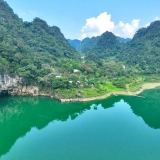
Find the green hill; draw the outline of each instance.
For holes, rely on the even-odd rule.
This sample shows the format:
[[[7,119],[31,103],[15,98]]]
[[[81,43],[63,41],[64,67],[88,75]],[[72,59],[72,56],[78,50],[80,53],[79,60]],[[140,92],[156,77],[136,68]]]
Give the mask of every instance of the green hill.
[[[87,58],[90,59],[104,59],[108,57],[112,57],[116,55],[120,52],[123,45],[123,44],[118,41],[116,37],[113,33],[106,31],[108,32],[103,33],[99,38],[95,46],[89,51],[88,50]]]
[[[58,27],[54,26],[50,26],[43,20],[39,18],[35,18],[32,22],[23,22],[13,11],[8,5],[7,3],[2,0],[0,0],[0,74],[7,73],[12,75],[17,74],[22,77],[27,83],[31,82],[32,83],[34,82],[43,81],[43,78],[50,74],[54,72],[55,75],[61,73],[62,68],[61,61],[67,59],[78,60],[80,56],[70,45],[63,35]]]
[[[156,73],[160,73],[160,30],[160,21],[156,21],[152,23],[151,23],[149,27],[145,28],[141,28],[140,31],[139,29],[131,41],[126,44],[123,51],[118,57],[119,60],[124,62],[129,65],[132,66],[138,65],[145,73],[150,74]]]

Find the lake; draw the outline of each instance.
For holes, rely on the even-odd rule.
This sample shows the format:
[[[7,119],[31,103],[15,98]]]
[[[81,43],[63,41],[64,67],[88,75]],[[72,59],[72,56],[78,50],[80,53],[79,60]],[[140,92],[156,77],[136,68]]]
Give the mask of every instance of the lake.
[[[140,94],[146,98],[126,96],[114,96],[103,100],[81,103],[60,103],[60,102],[49,98],[41,97],[0,97],[0,160],[160,160],[160,89],[155,89],[151,90],[148,90]]]

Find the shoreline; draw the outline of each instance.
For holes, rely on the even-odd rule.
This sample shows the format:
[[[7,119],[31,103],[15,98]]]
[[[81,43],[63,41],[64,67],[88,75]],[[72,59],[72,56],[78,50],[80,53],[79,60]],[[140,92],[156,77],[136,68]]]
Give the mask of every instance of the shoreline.
[[[117,96],[120,95],[133,96],[137,96],[145,90],[153,89],[159,87],[160,87],[160,83],[147,83],[143,84],[141,89],[138,91],[134,92],[130,92],[129,90],[121,92],[122,91],[117,91],[108,93],[102,96],[95,97],[85,98],[77,98],[63,99],[59,99],[61,103],[62,101],[62,103],[69,102],[84,102],[98,100],[107,98],[113,95]],[[146,97],[141,97],[144,98]]]

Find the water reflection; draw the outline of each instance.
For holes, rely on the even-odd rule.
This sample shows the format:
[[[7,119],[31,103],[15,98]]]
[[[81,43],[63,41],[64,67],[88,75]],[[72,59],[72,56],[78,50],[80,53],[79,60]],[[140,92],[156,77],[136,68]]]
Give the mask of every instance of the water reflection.
[[[25,136],[26,133],[30,131],[32,127],[35,127],[40,130],[46,126],[51,122],[56,120],[57,121],[65,121],[69,119],[73,120],[77,117],[82,114],[87,110],[90,110],[93,103],[94,102],[82,103],[66,103],[62,104],[59,102],[48,98],[28,97],[1,97],[0,100],[0,134],[0,157],[9,151],[10,149],[14,144],[18,138]]]
[[[26,135],[26,133],[30,131],[33,126],[40,130],[46,126],[53,121],[65,121],[69,119],[73,120],[77,117],[82,114],[86,111],[91,109],[91,105],[96,111],[98,109],[97,105],[101,104],[102,107],[106,109],[114,106],[114,104],[122,99],[130,105],[133,112],[135,115],[142,117],[145,123],[152,128],[156,129],[160,128],[160,89],[155,89],[157,90],[152,90],[144,92],[143,95],[147,98],[143,98],[122,96],[111,97],[105,100],[83,103],[70,103],[72,104],[66,103],[62,104],[59,102],[48,98],[28,97],[6,97],[0,98],[0,157],[8,152],[12,146],[13,146],[17,139]]]
[[[141,95],[145,97],[146,98],[130,97],[123,97],[124,101],[128,103],[133,111],[133,113],[137,115],[138,116],[142,117],[145,123],[150,127],[154,129],[160,129],[160,96],[160,89],[155,89],[153,90],[149,90],[142,93]]]

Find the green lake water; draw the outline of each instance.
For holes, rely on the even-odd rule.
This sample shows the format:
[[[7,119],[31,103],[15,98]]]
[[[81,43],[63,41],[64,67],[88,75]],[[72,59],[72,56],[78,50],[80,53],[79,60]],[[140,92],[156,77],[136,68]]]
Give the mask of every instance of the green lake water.
[[[61,103],[52,99],[41,97],[0,97],[0,160],[160,160],[160,89],[155,89],[146,91],[140,94],[146,98],[123,96],[115,96],[102,100],[84,103]]]

